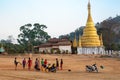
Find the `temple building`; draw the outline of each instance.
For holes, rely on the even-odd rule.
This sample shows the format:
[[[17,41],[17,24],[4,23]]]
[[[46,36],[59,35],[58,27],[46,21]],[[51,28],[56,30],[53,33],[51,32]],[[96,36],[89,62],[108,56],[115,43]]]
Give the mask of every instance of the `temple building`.
[[[60,39],[56,38],[52,38],[50,39],[45,43],[38,46],[37,47],[39,50],[39,52],[50,53],[71,53],[71,42],[67,39]]]
[[[92,19],[91,12],[91,7],[90,2],[89,0],[88,7],[88,18],[86,24],[86,25],[83,31],[83,35],[79,37],[79,41],[78,44],[79,44],[77,48],[77,53],[80,54],[104,54],[104,50],[105,52],[102,39],[102,34],[99,36],[97,33],[97,31],[95,27],[94,23]]]

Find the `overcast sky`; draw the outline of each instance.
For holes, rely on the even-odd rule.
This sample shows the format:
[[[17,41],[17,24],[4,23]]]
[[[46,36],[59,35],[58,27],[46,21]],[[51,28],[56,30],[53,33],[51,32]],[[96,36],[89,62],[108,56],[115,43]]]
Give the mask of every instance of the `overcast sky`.
[[[17,38],[17,36],[20,32],[19,31],[20,26],[21,26],[28,23],[34,24],[35,23],[45,24],[48,28],[46,30],[51,37],[58,37],[58,36],[63,34],[67,34],[73,31],[77,28],[81,26],[85,26],[86,25],[87,15],[87,8],[88,0],[0,0],[0,39],[8,39],[6,38],[10,35],[13,35],[14,38]],[[111,17],[115,17],[117,14],[120,15],[120,0],[91,0],[91,5],[92,17],[94,21],[94,23],[100,22],[105,19],[111,16]]]

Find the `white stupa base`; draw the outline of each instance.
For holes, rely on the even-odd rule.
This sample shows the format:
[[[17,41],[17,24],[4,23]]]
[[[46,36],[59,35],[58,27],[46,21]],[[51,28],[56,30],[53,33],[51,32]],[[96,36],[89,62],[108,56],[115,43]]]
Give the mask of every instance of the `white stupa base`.
[[[105,52],[104,47],[94,47],[88,48],[78,47],[77,50],[78,54],[105,54]]]

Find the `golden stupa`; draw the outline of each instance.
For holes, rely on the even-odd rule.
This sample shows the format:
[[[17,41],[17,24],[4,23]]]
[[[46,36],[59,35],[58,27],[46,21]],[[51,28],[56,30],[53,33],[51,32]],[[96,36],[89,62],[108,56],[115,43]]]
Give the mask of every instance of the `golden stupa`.
[[[91,16],[91,9],[90,2],[89,0],[88,7],[88,17],[87,21],[86,26],[83,31],[83,35],[81,36],[79,44],[81,43],[81,46],[84,47],[100,47],[101,45],[102,44],[103,46],[102,41],[101,43],[102,39],[100,41],[100,38],[97,33],[97,31],[94,25],[94,23]]]
[[[73,42],[73,47],[77,47],[77,45],[76,34]]]

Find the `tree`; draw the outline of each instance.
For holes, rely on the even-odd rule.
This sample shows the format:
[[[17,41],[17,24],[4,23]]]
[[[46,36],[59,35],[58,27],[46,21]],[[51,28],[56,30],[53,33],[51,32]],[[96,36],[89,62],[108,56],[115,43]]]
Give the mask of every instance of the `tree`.
[[[36,24],[31,25],[33,24],[27,24],[23,26],[20,27],[20,31],[22,32],[18,35],[18,43],[19,43],[23,46],[25,51],[33,51],[33,46],[36,46],[41,44],[42,43],[46,42],[50,37],[47,32],[44,31],[44,29],[48,28],[46,26],[41,24],[41,25],[38,23],[34,23]]]
[[[0,48],[1,46],[6,50],[4,51],[10,54],[17,53],[23,53],[24,51],[22,46],[18,44],[14,44],[10,41],[12,40],[8,38],[10,38],[9,35],[7,40],[1,40],[0,43]]]

